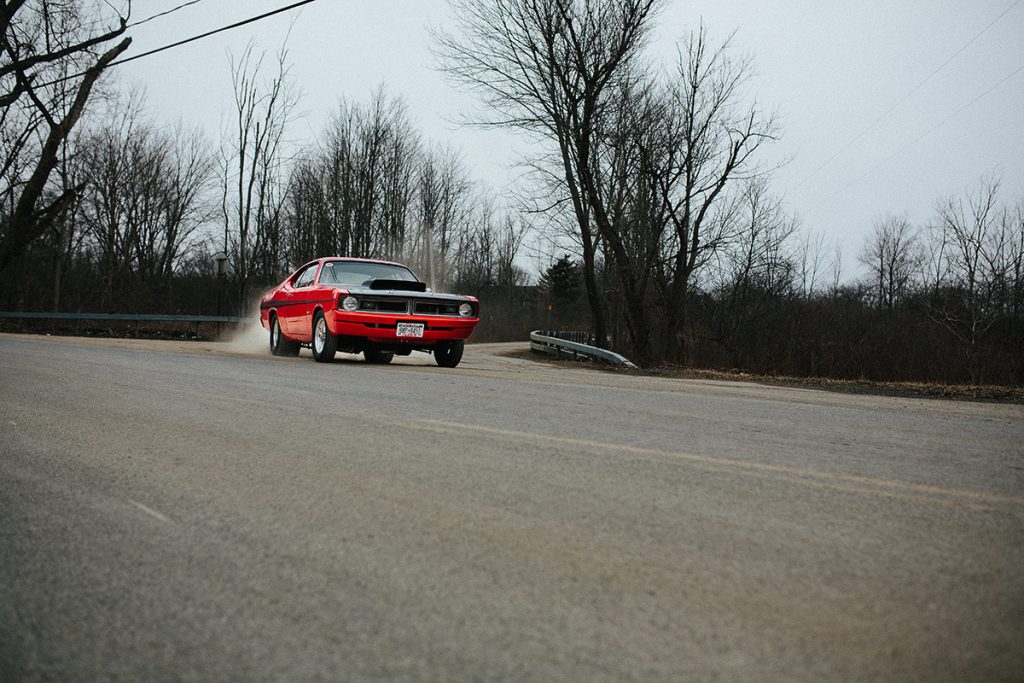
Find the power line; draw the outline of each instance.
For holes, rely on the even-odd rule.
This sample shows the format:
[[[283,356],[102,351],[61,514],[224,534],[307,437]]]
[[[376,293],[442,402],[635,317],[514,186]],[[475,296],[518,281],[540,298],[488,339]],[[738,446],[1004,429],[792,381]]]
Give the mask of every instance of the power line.
[[[126,58],[112,62],[107,66],[114,66],[123,64],[186,44],[226,31],[246,25],[296,8],[313,2],[316,0],[301,0],[290,5],[210,31]]]
[[[893,159],[969,108],[977,102],[1024,70],[1024,64],[978,95],[969,102],[957,110],[910,142],[901,147],[887,157],[870,168],[864,173],[829,196],[811,208],[808,213],[812,212],[821,206],[843,193],[848,189],[873,173]]]
[[[158,18],[171,14],[189,6],[196,4],[203,0],[191,0],[166,11],[153,15],[145,19],[127,25],[127,27],[130,28],[141,25]]]
[[[1000,14],[976,34],[933,71],[923,80],[911,89],[852,139],[791,189],[795,190],[802,186],[853,145],[928,82],[1008,13],[1016,7],[1023,0],[1016,0]]]
[[[120,65],[196,41],[213,35],[249,24],[296,8],[313,2],[316,0],[301,0],[290,5],[219,28],[126,58],[111,62],[106,68]],[[88,70],[56,79],[34,87],[43,87],[80,77],[89,72]]]

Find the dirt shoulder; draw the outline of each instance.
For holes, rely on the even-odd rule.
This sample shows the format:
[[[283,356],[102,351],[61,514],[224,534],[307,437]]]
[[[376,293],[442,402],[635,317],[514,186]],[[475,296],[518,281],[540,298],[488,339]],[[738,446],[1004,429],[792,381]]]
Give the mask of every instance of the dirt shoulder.
[[[665,366],[635,370],[621,369],[598,363],[559,360],[527,349],[510,351],[502,354],[510,357],[530,360],[541,364],[559,367],[591,369],[595,371],[674,379],[708,380],[734,382],[745,382],[775,386],[827,391],[849,394],[911,398],[924,398],[966,401],[1024,404],[1024,388],[989,385],[952,385],[933,383],[901,382],[884,382],[861,380],[846,380],[816,377],[795,377],[760,375],[748,373],[697,369],[678,366]]]

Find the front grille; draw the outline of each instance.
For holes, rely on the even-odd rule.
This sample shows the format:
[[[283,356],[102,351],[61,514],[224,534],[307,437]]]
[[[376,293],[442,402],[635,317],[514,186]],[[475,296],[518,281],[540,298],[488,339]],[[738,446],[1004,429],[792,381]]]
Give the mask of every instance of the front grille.
[[[359,310],[389,313],[408,313],[408,302],[404,300],[368,299],[360,300]]]
[[[415,301],[414,308],[416,314],[431,315],[442,315],[455,316],[459,315],[458,309],[459,303],[445,302],[423,301]]]

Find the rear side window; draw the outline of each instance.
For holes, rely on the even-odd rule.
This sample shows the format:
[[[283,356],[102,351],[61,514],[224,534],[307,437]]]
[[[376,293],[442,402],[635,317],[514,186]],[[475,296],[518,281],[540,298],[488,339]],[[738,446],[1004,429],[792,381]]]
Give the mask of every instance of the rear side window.
[[[303,271],[299,275],[295,280],[293,286],[297,288],[306,287],[312,285],[316,274],[317,264],[312,264]]]

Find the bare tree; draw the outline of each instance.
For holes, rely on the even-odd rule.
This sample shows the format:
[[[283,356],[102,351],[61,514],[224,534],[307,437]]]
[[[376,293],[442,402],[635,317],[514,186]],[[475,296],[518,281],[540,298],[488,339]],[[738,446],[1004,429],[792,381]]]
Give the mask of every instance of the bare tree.
[[[735,209],[728,212],[727,230],[733,237],[716,252],[716,261],[719,265],[719,284],[716,288],[720,298],[716,311],[718,340],[731,352],[734,367],[742,366],[744,354],[750,346],[757,343],[763,331],[758,324],[766,309],[792,295],[794,284],[794,265],[789,254],[788,244],[796,230],[796,221],[785,213],[781,199],[771,194],[765,178],[753,178],[745,182],[742,194],[738,195]]]
[[[416,217],[421,237],[413,242],[413,253],[418,254],[417,265],[421,270],[425,269],[430,287],[435,288],[449,281],[448,262],[467,209],[465,205],[470,187],[466,174],[457,155],[450,150],[436,149],[424,153],[419,170],[416,197]]]
[[[526,280],[526,275],[516,264],[528,226],[501,211],[496,201],[489,196],[476,196],[471,203],[475,208],[466,214],[456,233],[451,259],[452,265],[451,284],[459,290],[479,292],[485,297],[501,298],[507,303],[511,302],[516,288],[522,286]]]
[[[288,82],[287,50],[283,49],[277,54],[274,72],[265,83],[260,80],[266,53],[257,54],[254,45],[250,43],[238,59],[232,58],[231,62],[234,103],[232,129],[225,137],[221,158],[222,200],[222,216],[224,224],[224,241],[237,285],[240,305],[246,305],[251,277],[270,277],[277,273],[265,272],[258,267],[271,268],[280,262],[282,256],[274,250],[280,247],[280,217],[284,202],[284,134],[298,101],[298,95]]]
[[[825,237],[824,233],[804,229],[800,234],[797,249],[796,260],[801,296],[806,299],[813,297],[818,290],[818,283],[825,265],[824,261],[825,255]]]
[[[843,252],[840,244],[836,244],[833,249],[832,257],[829,262],[830,284],[830,292],[834,294],[839,291],[842,282],[843,268]]]
[[[320,167],[324,183],[322,195],[326,205],[320,234],[321,252],[353,256],[397,258],[404,255],[407,247],[410,206],[414,204],[415,177],[421,154],[418,136],[409,123],[406,104],[399,98],[390,97],[383,89],[378,89],[367,105],[343,100],[328,126],[320,148],[309,152],[310,159]]]
[[[387,258],[400,258],[408,251],[410,237],[408,233],[416,192],[416,174],[422,158],[423,144],[407,115],[404,102],[395,99],[396,106],[392,111],[394,118],[386,154],[384,179],[380,189],[380,210],[378,214],[378,253]],[[460,178],[457,184],[465,185],[469,182]],[[457,169],[460,174],[466,172],[459,165]]]
[[[317,147],[306,150],[294,168],[289,191],[288,228],[290,254],[299,262],[316,254],[333,253],[349,256],[402,259],[425,277],[432,288],[440,288],[453,282],[462,250],[473,241],[464,239],[464,232],[469,229],[470,204],[475,198],[473,186],[457,152],[448,148],[425,145],[409,120],[404,102],[379,88],[367,104],[342,101]]]
[[[66,270],[80,250],[87,233],[83,228],[81,217],[82,193],[76,191],[74,200],[70,201],[66,209],[52,221],[42,239],[49,241],[52,249],[51,306],[53,311],[60,311]],[[62,193],[72,188],[84,187],[87,175],[78,155],[74,154],[73,149],[78,147],[78,140],[65,140],[60,156],[60,163],[56,170]]]
[[[728,186],[734,181],[752,178],[764,173],[754,157],[764,143],[775,139],[777,132],[774,116],[765,112],[755,103],[743,105],[744,87],[751,74],[751,60],[734,56],[730,38],[717,46],[710,45],[705,30],[702,26],[689,36],[680,48],[675,78],[667,88],[660,125],[661,135],[649,138],[655,143],[644,150],[644,169],[651,177],[664,207],[672,234],[667,243],[665,277],[661,285],[666,349],[673,356],[681,355],[686,301],[693,276],[730,237],[728,232],[727,207],[720,207]]]
[[[51,176],[59,164],[61,151],[82,115],[95,84],[108,65],[127,49],[132,39],[125,38],[111,47],[111,43],[125,32],[131,7],[129,0],[118,9],[108,2],[89,5],[79,0],[11,0],[0,7],[0,140],[0,191],[5,207],[0,224],[0,271],[15,258],[70,206],[82,188],[51,185]]]
[[[497,251],[498,225],[499,220],[497,207],[493,199],[486,198],[476,202],[464,229],[459,231],[454,256],[453,284],[458,290],[477,292],[494,291],[499,285],[499,259]],[[468,229],[470,223],[473,229]]]
[[[1004,301],[1000,295],[1008,291],[1003,285],[1015,259],[1007,255],[1011,231],[1002,229],[1007,224],[998,206],[1000,180],[993,178],[983,180],[975,191],[969,192],[966,197],[953,197],[941,203],[937,211],[937,229],[945,246],[942,256],[946,264],[935,268],[947,274],[944,286],[932,303],[933,317],[960,341],[970,369],[972,381],[980,381],[979,360],[991,328],[1004,312]]]
[[[558,161],[559,173],[547,166],[545,178],[556,180],[575,217],[586,288],[598,344],[606,342],[605,294],[598,284],[598,264],[614,277],[613,289],[621,307],[633,355],[642,362],[681,355],[686,302],[693,276],[727,237],[718,207],[730,182],[763,173],[752,160],[763,143],[774,138],[775,122],[756,105],[743,106],[743,88],[750,72],[749,60],[732,58],[729,42],[711,49],[701,28],[683,46],[675,76],[665,85],[649,75],[640,53],[661,3],[655,0],[512,0],[495,4],[478,0],[452,0],[461,30],[458,36],[439,35],[441,59],[447,72],[479,94],[493,113],[477,123],[517,128],[551,143],[548,160]],[[662,318],[652,317],[652,283]]]
[[[144,118],[141,99],[134,93],[113,108],[107,123],[79,136],[74,166],[75,174],[88,179],[78,213],[88,233],[88,244],[93,251],[102,281],[101,302],[109,305],[113,300],[125,301],[124,293],[133,291],[136,299],[148,294],[150,300],[160,292],[170,296],[176,268],[184,251],[190,248],[200,229],[212,216],[208,193],[214,163],[206,151],[207,146],[199,132],[178,125],[169,131],[159,129]]]
[[[131,92],[127,98],[115,102],[108,115],[108,123],[84,134],[79,142],[79,162],[89,180],[84,189],[82,217],[89,235],[89,244],[101,278],[99,302],[102,307],[113,301],[114,293],[126,287],[131,269],[131,250],[137,225],[126,218],[126,213],[139,202],[128,199],[126,194],[133,194],[150,170],[146,160],[139,156],[147,144],[140,139],[138,129],[145,126],[142,117],[142,102],[138,92]],[[136,167],[143,173],[143,178],[136,179],[133,174]]]
[[[201,228],[214,217],[208,195],[215,168],[215,161],[207,151],[209,142],[199,129],[190,129],[179,123],[174,128],[168,139],[169,150],[171,154],[164,182],[164,195],[162,243],[157,261],[157,276],[169,285],[180,257],[200,234]]]
[[[437,35],[444,67],[449,74],[479,94],[493,113],[478,124],[515,128],[555,144],[565,191],[571,202],[583,247],[584,278],[598,344],[606,342],[604,314],[596,278],[598,234],[614,253],[625,250],[600,191],[594,166],[599,122],[610,102],[609,95],[613,83],[638,57],[661,0],[509,0],[497,3],[484,0],[451,0],[451,4],[459,25],[460,35]],[[632,289],[632,278],[627,275],[623,286]]]
[[[874,228],[859,256],[859,260],[869,271],[876,305],[891,312],[908,294],[915,274],[919,272],[923,257],[916,233],[905,216],[890,216],[876,220]]]
[[[1003,220],[1004,228],[1007,234],[1007,245],[1009,268],[1011,308],[1012,316],[1017,320],[1024,318],[1024,200],[1020,200],[1012,210],[1008,210],[1004,213]]]

